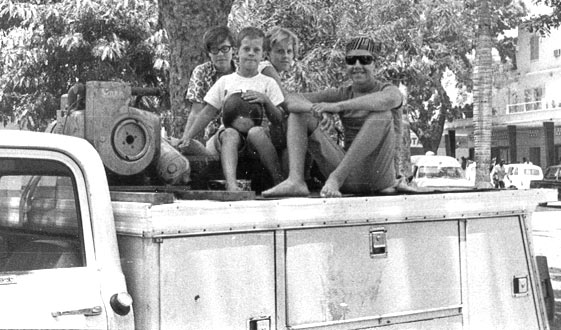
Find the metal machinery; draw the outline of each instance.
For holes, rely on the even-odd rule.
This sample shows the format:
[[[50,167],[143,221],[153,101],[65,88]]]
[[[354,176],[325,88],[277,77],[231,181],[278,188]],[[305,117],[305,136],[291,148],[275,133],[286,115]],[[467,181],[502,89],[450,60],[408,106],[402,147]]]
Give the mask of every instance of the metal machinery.
[[[128,84],[119,82],[91,81],[86,83],[85,88],[78,85],[71,88],[68,95],[68,101],[64,96],[60,106],[67,111],[60,111],[55,131],[67,135],[82,137],[91,143],[99,153],[108,173],[110,184],[126,183],[135,182],[144,184],[155,180],[165,184],[180,184],[189,182],[189,161],[174,148],[170,146],[168,141],[161,138],[160,119],[158,115],[129,105],[131,97],[150,93],[150,90],[134,89]]]

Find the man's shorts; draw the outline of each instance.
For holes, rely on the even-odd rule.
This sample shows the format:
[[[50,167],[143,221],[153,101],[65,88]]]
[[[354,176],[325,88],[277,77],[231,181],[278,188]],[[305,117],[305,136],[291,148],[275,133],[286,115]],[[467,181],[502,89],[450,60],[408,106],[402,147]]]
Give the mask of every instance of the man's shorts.
[[[369,142],[376,145],[374,152],[355,165],[341,188],[341,192],[346,193],[371,194],[394,185],[396,178],[394,163],[395,143],[395,134],[392,120],[388,120],[381,118],[376,125],[377,130],[373,134],[373,138]],[[316,162],[319,169],[326,178],[337,168],[345,156],[346,152],[329,134],[317,127],[308,138],[308,149],[312,157]]]

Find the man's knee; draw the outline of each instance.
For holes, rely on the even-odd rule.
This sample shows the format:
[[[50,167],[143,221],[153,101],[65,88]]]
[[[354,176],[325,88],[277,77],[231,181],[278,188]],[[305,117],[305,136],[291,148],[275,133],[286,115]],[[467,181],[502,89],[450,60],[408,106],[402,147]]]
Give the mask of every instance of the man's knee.
[[[382,126],[383,127],[387,125],[388,127],[392,125],[393,125],[393,118],[390,111],[385,111],[383,112],[372,112],[367,116],[365,122],[364,120],[364,125],[375,125],[378,127]]]

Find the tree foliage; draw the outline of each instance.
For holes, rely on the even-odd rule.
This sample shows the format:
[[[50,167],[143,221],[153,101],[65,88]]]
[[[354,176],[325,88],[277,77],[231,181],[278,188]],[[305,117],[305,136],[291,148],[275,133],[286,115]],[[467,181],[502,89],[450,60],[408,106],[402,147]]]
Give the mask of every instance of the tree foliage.
[[[179,99],[193,67],[204,60],[200,49],[195,46],[200,41],[202,29],[226,20],[214,11],[227,14],[231,5],[230,26],[235,30],[251,25],[266,30],[276,25],[291,28],[301,39],[297,73],[291,83],[294,90],[313,91],[346,83],[343,62],[344,42],[353,35],[369,35],[385,45],[377,61],[381,75],[399,85],[406,85],[408,92],[407,108],[412,130],[416,133],[427,150],[436,150],[440,141],[445,121],[470,113],[471,106],[466,95],[472,91],[472,66],[475,43],[476,11],[475,0],[347,0],[216,0],[220,8],[209,12],[193,9],[195,4],[215,8],[206,2],[190,0],[0,0],[0,115],[3,121],[14,119],[35,129],[41,128],[44,119],[53,117],[60,98],[76,80],[124,80],[136,86],[158,86],[170,91],[170,85],[174,86],[172,95],[168,94],[166,108],[170,108],[169,98]],[[495,38],[504,30],[516,27],[526,12],[518,0],[492,0],[491,34],[503,61],[513,61],[515,39]],[[455,88],[460,91],[459,99],[451,99],[442,79],[451,72],[456,80]],[[180,15],[174,4],[190,8],[190,16]],[[176,24],[171,39],[164,27],[170,29],[172,18]],[[175,40],[189,40],[188,47],[180,47]]]
[[[78,80],[111,80],[126,81],[136,86],[163,86],[166,81],[165,70],[168,66],[165,32],[158,30],[157,4],[153,0],[96,0],[36,0],[32,1],[0,0],[0,117],[2,121],[14,121],[30,129],[42,129],[47,121],[54,117],[59,106],[59,98]]]
[[[523,26],[531,32],[537,32],[543,35],[546,35],[550,33],[551,29],[555,29],[561,27],[561,0],[533,0],[532,2],[537,5],[544,5],[550,7],[552,11],[548,14],[541,14],[530,17],[524,21]]]

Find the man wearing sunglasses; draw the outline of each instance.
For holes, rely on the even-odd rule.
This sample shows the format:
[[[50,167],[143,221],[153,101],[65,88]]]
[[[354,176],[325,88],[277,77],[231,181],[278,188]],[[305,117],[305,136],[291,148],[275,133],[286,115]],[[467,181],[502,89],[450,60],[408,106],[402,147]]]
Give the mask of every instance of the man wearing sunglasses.
[[[373,74],[375,54],[381,46],[368,37],[357,37],[347,42],[345,62],[347,73],[353,82],[351,86],[327,89],[321,92],[289,95],[286,100],[286,105],[290,114],[288,122],[287,140],[289,155],[289,178],[278,185],[262,193],[263,197],[304,196],[310,195],[304,179],[304,162],[306,150],[309,150],[323,174],[327,179],[320,193],[321,197],[341,197],[342,193],[361,194],[386,194],[409,189],[405,184],[397,180],[394,164],[396,133],[394,122],[401,123],[402,94],[396,86],[376,79]],[[338,112],[345,130],[345,149],[341,147],[319,128],[321,119]]]

